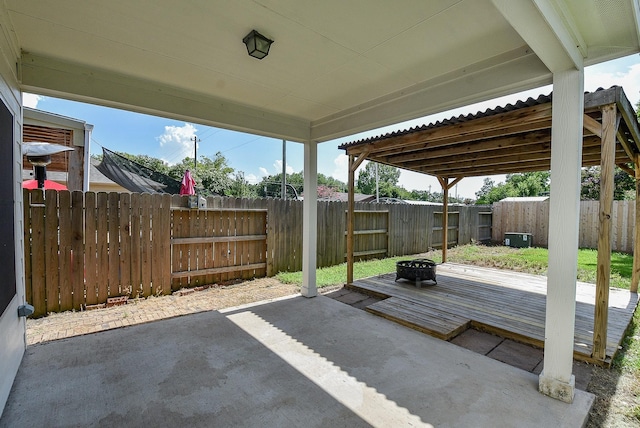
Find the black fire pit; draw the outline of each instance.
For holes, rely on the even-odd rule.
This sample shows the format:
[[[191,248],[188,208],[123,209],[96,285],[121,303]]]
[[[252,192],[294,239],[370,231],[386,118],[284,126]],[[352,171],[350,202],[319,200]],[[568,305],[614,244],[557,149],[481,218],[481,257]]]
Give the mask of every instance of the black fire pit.
[[[427,259],[416,259],[412,260],[397,261],[396,265],[396,277],[395,282],[399,279],[404,279],[412,281],[415,281],[416,287],[421,288],[421,281],[427,281],[425,280],[433,281],[433,285],[437,284],[436,277],[436,264],[433,260]]]

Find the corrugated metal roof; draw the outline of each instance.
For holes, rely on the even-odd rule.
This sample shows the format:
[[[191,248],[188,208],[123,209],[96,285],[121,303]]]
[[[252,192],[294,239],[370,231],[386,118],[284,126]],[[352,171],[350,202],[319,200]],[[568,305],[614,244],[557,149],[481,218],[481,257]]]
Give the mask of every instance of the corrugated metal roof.
[[[552,93],[547,95],[542,94],[535,98],[530,97],[525,100],[520,100],[513,104],[509,103],[503,106],[498,106],[492,109],[487,109],[484,111],[479,111],[474,114],[463,114],[449,118],[423,125],[368,138],[345,143],[339,146],[339,149],[346,149],[353,146],[370,143],[401,136],[421,131],[427,130],[464,123],[474,120],[521,109],[528,107],[549,103],[552,101]],[[589,94],[607,90],[601,87],[593,92],[585,92],[585,98]],[[608,89],[617,89],[615,85]]]

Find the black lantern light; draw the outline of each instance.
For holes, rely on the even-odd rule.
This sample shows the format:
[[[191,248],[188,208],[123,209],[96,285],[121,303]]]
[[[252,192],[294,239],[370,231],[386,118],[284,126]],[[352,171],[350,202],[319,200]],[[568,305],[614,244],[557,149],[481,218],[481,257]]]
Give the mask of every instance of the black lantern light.
[[[273,42],[273,40],[271,40],[259,33],[255,30],[253,30],[243,38],[243,43],[246,45],[248,53],[251,56],[258,59],[262,59],[267,56],[269,52],[270,46]]]

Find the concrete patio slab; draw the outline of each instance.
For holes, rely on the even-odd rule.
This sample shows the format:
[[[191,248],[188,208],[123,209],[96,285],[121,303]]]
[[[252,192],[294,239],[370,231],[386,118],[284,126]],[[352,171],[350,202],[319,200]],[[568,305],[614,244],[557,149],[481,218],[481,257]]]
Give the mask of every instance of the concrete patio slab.
[[[28,348],[0,423],[0,427],[27,426],[307,426],[430,426],[445,427],[546,426],[581,427],[593,401],[593,395],[579,390],[572,405],[545,397],[537,392],[537,376],[457,346],[430,337],[320,295],[312,300],[299,297],[221,311],[213,311],[36,345]]]

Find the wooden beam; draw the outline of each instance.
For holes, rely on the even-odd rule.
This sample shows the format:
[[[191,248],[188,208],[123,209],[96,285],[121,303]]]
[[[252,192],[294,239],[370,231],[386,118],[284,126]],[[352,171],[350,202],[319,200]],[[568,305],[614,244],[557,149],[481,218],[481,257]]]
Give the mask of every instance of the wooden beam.
[[[595,119],[584,113],[583,118],[583,127],[596,135],[601,138],[602,136],[602,125]]]
[[[627,140],[621,131],[619,127],[620,115],[618,115],[618,123],[616,132],[617,138],[618,141],[624,150],[628,157],[630,161],[633,161],[635,157],[635,154],[632,148]]]
[[[452,182],[448,184],[448,189],[450,189],[457,184],[465,177],[461,176],[458,176],[460,177],[456,177]]]
[[[412,146],[419,146],[428,142],[442,141],[449,144],[453,141],[459,143],[461,138],[471,141],[481,138],[488,138],[497,136],[549,128],[551,119],[551,103],[546,103],[472,120],[449,125],[445,125],[433,128],[425,128],[425,130],[398,135],[385,136],[368,140],[360,144],[353,145],[345,148],[348,154],[360,155],[369,146],[372,152],[388,151],[393,152],[397,149]]]
[[[354,191],[355,167],[354,169],[355,162],[355,158],[353,155],[349,155],[348,170],[348,196],[347,219],[347,240],[346,244],[347,256],[347,284],[353,283],[354,244],[354,222],[355,200]]]
[[[349,167],[351,173],[351,169],[355,174],[355,170],[361,165],[364,160],[366,160],[370,152],[370,150],[366,150],[361,153],[358,156],[354,161]]]
[[[638,293],[638,285],[640,281],[640,206],[640,154],[636,154],[634,163],[635,173],[636,187],[635,210],[635,220],[633,254],[633,264],[632,279],[630,289],[632,293]]]
[[[615,103],[602,107],[603,115],[602,123],[603,129],[602,136],[600,206],[598,240],[596,294],[594,321],[593,346],[593,357],[600,359],[604,359],[606,351],[609,291],[611,267],[611,217],[613,205],[614,183],[614,170],[616,137],[617,113]]]
[[[486,142],[495,139],[520,138],[524,135],[540,132],[548,134],[551,123],[550,117],[543,120],[537,120],[530,122],[524,121],[518,124],[506,125],[504,129],[476,130],[470,131],[457,127],[459,134],[452,133],[451,129],[448,133],[441,132],[442,135],[436,133],[428,138],[422,138],[414,143],[409,143],[399,147],[391,147],[387,145],[376,148],[371,152],[379,156],[390,156],[424,151],[425,149],[432,150],[436,148],[450,148],[458,146],[462,144],[470,144],[476,142]],[[443,128],[435,128],[436,131]]]
[[[467,158],[453,158],[449,157],[435,158],[426,162],[416,163],[413,162],[400,165],[406,169],[412,169],[416,167],[430,171],[433,175],[453,175],[453,171],[462,171],[466,169],[472,170],[478,168],[490,169],[493,167],[499,167],[514,164],[522,165],[526,162],[534,162],[538,161],[545,166],[550,162],[551,156],[550,143],[545,143],[536,150],[532,150],[522,154],[501,153],[497,151],[482,154],[482,157],[478,158],[471,156]],[[583,149],[583,160],[589,160],[594,157],[599,163],[601,149],[599,143],[597,146],[585,146]]]
[[[616,163],[616,166],[622,170],[635,179],[637,179],[637,173],[636,169],[628,167],[625,163]],[[636,164],[634,160],[634,165]]]
[[[442,230],[442,263],[446,263],[447,259],[448,235],[448,192],[450,188],[449,185],[449,177],[437,177],[443,191],[443,197]]]
[[[550,130],[544,130],[519,135],[504,137],[498,137],[487,140],[487,139],[447,146],[440,147],[430,146],[418,152],[413,152],[399,151],[390,155],[380,155],[376,153],[371,157],[378,159],[382,162],[390,164],[398,164],[406,162],[422,161],[444,156],[468,158],[470,156],[478,156],[485,152],[502,151],[506,150],[512,152],[526,152],[530,146],[549,144],[551,139]]]

